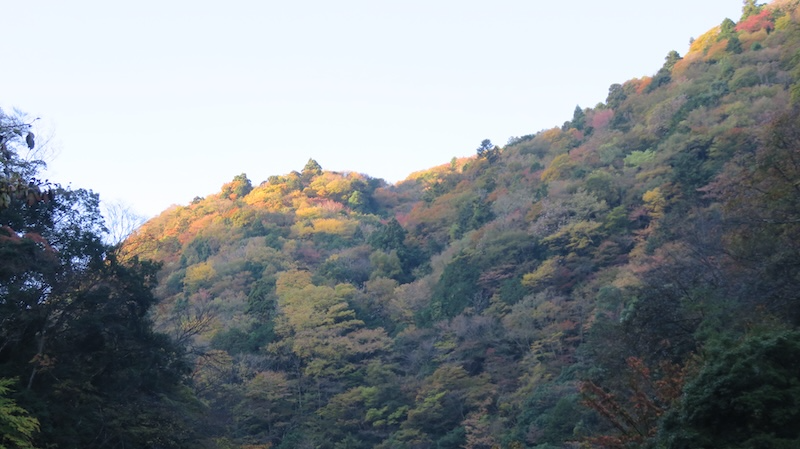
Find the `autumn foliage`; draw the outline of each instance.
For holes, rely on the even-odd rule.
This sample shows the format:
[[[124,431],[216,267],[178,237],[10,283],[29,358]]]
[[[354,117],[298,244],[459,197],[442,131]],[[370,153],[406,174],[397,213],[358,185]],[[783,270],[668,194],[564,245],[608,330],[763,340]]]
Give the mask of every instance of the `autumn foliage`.
[[[243,172],[216,192],[167,210],[138,229],[118,251],[119,260],[158,262],[152,318],[158,330],[186,349],[191,365],[191,391],[204,415],[197,448],[403,448],[688,447],[725,427],[703,421],[704,399],[715,376],[734,382],[739,376],[725,372],[731,354],[754,354],[778,372],[783,360],[770,347],[792,348],[800,318],[797,301],[800,260],[798,221],[798,119],[800,34],[792,1],[777,6],[710,30],[693,42],[685,58],[673,51],[650,75],[611,85],[605,103],[577,109],[564,124],[510,139],[502,148],[487,141],[444,164],[417,172],[395,185],[360,173],[327,171],[311,158],[302,169],[253,183]],[[50,235],[33,230],[21,234],[10,220],[0,232],[0,245],[15,254],[0,261],[0,271],[11,274],[29,249],[43,261],[61,251]],[[793,433],[770,435],[755,429],[733,442],[795,438]],[[791,387],[798,379],[789,376],[787,391],[770,410],[791,410]],[[44,370],[53,361],[42,354],[34,361]],[[761,378],[756,375],[742,394],[756,390]]]
[[[764,9],[760,13],[752,15],[741,21],[736,25],[735,30],[738,31],[743,31],[753,33],[761,30],[765,30],[768,32],[773,31],[776,25],[772,16],[772,11],[768,9]]]

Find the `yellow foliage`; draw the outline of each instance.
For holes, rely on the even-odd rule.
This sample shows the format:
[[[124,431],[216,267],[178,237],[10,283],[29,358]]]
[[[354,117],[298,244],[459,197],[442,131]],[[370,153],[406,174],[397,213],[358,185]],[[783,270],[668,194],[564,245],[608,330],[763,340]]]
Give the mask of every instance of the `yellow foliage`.
[[[310,272],[306,271],[293,270],[291,271],[284,271],[279,274],[276,281],[276,295],[282,295],[291,290],[301,289],[309,285],[312,285],[312,276]]]
[[[312,220],[313,232],[316,233],[325,233],[343,236],[352,236],[356,229],[357,223],[353,221],[333,218],[324,218],[320,219]]]
[[[575,221],[564,226],[556,232],[543,240],[544,242],[561,244],[572,250],[578,250],[586,248],[594,243],[593,237],[602,226],[600,223],[593,221]]]
[[[299,198],[293,198],[292,202],[295,209],[295,216],[297,220],[309,219],[314,218],[321,216],[321,210],[309,202],[307,197],[301,197]]]
[[[715,43],[718,36],[720,32],[720,27],[718,26],[711,29],[694,40],[690,46],[689,53],[693,53],[695,52],[702,53],[714,43]]]
[[[545,182],[554,181],[559,179],[565,175],[567,171],[571,169],[574,165],[570,158],[569,154],[565,153],[555,157],[547,169],[544,170],[541,175],[541,180]]]
[[[555,140],[560,136],[563,131],[559,128],[555,127],[550,129],[542,131],[537,137],[551,142]]]
[[[258,205],[269,210],[275,210],[275,211],[283,209],[283,198],[287,191],[287,186],[284,184],[265,184],[252,190],[248,195],[243,198],[244,202],[249,205]]]
[[[340,283],[335,286],[334,290],[337,296],[341,298],[349,298],[356,295],[359,291],[356,287],[351,284],[345,283]]]
[[[543,262],[537,269],[530,273],[523,275],[522,281],[522,285],[526,287],[536,287],[551,280],[555,274],[558,266],[558,259],[552,258]]]
[[[455,164],[450,163],[444,164],[424,170],[411,173],[406,179],[405,181],[419,181],[423,182],[438,179],[456,169],[463,169],[466,164],[475,159],[475,157],[468,158],[457,159]]]
[[[768,34],[766,29],[762,29],[752,33],[742,31],[744,32],[739,32],[739,39],[741,43],[743,48],[750,48],[754,42],[762,42],[767,38]]]
[[[775,22],[775,29],[778,30],[784,30],[789,27],[792,23],[793,19],[791,14],[785,14],[777,19]]]
[[[356,230],[358,225],[357,222],[349,219],[325,218],[320,218],[312,220],[299,221],[292,225],[291,229],[294,236],[298,237],[302,237],[319,233],[324,233],[347,237],[352,236]]]
[[[197,264],[191,266],[186,269],[186,274],[184,278],[184,284],[191,290],[195,290],[203,286],[215,276],[216,276],[216,272],[210,262],[208,261]]]
[[[645,203],[645,206],[650,213],[651,217],[658,219],[663,217],[666,204],[666,200],[659,187],[657,187],[644,193],[642,198]]]
[[[323,197],[328,197],[336,195],[340,195],[344,192],[350,190],[352,181],[343,176],[342,174],[334,172],[324,172],[324,173],[315,177],[312,181],[309,186],[311,190],[315,191],[318,196]]]

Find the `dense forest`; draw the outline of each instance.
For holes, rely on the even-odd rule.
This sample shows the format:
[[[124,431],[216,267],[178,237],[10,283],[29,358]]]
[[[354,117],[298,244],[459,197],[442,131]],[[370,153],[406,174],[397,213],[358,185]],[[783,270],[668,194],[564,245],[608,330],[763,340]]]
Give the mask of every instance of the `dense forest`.
[[[0,114],[0,255],[0,448],[206,448],[210,449],[367,448],[795,448],[800,441],[800,0],[778,0],[764,6],[746,0],[739,21],[728,19],[694,40],[685,56],[672,51],[653,75],[611,85],[605,103],[577,108],[561,126],[510,139],[504,146],[480,141],[474,155],[413,174],[395,185],[360,173],[327,171],[312,159],[299,171],[274,176],[255,186],[243,172],[215,193],[163,211],[118,244],[109,244],[97,194],[40,181],[41,162],[26,157],[36,146],[29,119],[19,114]]]

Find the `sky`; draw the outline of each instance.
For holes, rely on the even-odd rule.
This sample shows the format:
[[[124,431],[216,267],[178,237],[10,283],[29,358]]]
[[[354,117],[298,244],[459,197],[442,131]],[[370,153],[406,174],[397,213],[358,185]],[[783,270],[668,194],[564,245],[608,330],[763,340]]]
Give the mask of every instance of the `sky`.
[[[738,0],[686,0],[658,1],[624,0],[552,2],[513,0],[363,0],[227,1],[141,0],[125,2],[75,0],[24,0],[4,4],[1,48],[5,58],[0,73],[0,104],[7,113],[16,107],[39,119],[33,128],[47,155],[46,178],[67,187],[92,189],[105,201],[123,205],[146,218],[218,191],[223,184],[244,172],[255,186],[272,176],[301,170],[310,157],[327,170],[359,172],[394,183],[416,172],[473,154],[484,138],[502,146],[512,137],[532,134],[569,121],[576,106],[591,107],[605,100],[609,85],[656,73],[669,51],[688,52],[689,42],[729,17],[738,21],[743,3]]]

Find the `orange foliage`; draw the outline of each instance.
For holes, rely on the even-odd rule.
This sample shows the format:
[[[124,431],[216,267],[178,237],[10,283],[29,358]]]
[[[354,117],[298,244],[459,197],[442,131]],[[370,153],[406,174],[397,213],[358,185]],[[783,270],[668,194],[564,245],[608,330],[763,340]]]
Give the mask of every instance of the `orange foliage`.
[[[39,248],[43,249],[48,256],[55,256],[56,251],[43,236],[38,233],[32,232],[25,233],[20,239],[19,235],[10,227],[6,225],[1,227],[0,228],[0,243],[3,243],[7,242],[13,244],[19,244],[26,240],[36,243]]]
[[[672,74],[673,78],[678,78],[682,76],[686,71],[691,64],[698,60],[702,58],[701,54],[697,52],[691,52],[675,63],[672,70]]]
[[[651,77],[646,76],[639,79],[634,79],[627,82],[626,84],[630,83],[634,86],[637,94],[641,94],[645,91],[652,81]]]
[[[50,245],[48,241],[44,237],[37,233],[33,232],[28,232],[22,237],[32,241],[38,244],[39,247],[50,253],[54,253],[55,251]]]
[[[178,237],[181,244],[186,244],[191,240],[201,231],[209,227],[218,216],[217,214],[211,214],[200,218],[192,222],[189,227],[187,231],[179,235]]]
[[[707,47],[705,61],[716,60],[720,58],[725,54],[728,43],[727,38],[718,42],[716,42]]]
[[[452,204],[448,204],[443,201],[437,201],[427,207],[424,203],[417,203],[405,217],[405,223],[400,223],[404,226],[412,228],[421,228],[431,230],[448,228],[451,223],[456,222],[456,210]]]
[[[226,211],[222,216],[226,218],[233,218],[241,209],[238,207],[232,207],[232,208]]]

